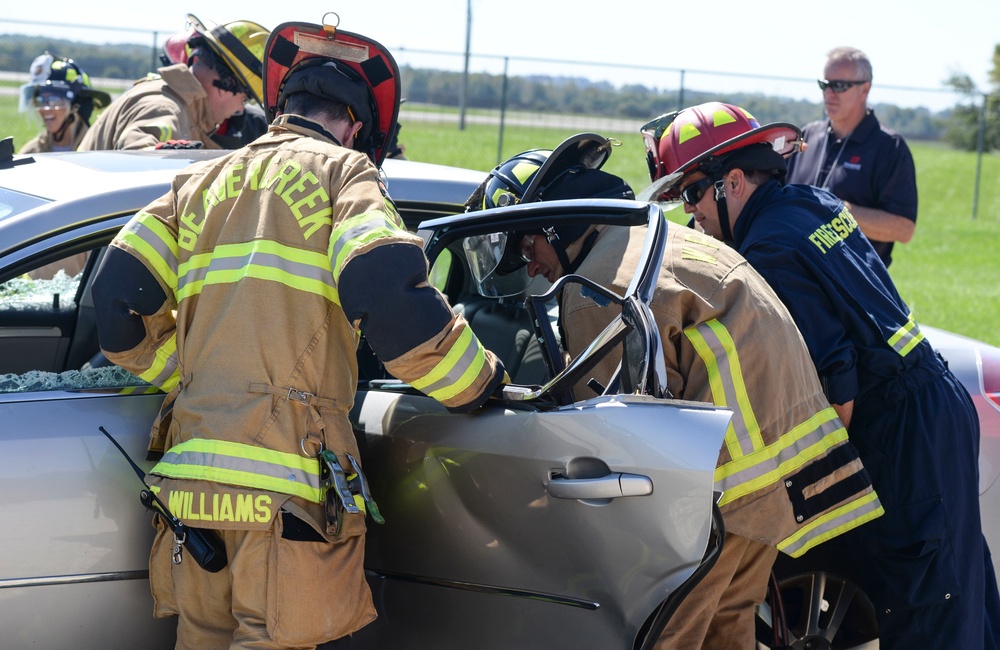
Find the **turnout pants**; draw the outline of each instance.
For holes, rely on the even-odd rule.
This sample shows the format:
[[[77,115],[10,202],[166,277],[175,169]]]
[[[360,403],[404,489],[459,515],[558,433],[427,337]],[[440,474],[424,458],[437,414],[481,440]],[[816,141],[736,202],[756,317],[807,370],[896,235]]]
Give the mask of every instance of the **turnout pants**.
[[[267,650],[310,648],[348,635],[374,620],[376,616],[363,570],[364,535],[356,535],[334,543],[288,538],[285,528],[286,514],[277,518],[271,528],[263,531],[217,530],[226,548],[228,565],[218,573],[205,572],[185,551],[181,564],[172,564],[173,533],[157,518],[157,532],[150,558],[150,580],[154,601],[154,616],[178,615],[176,649],[181,650]],[[308,525],[292,517],[298,531]]]
[[[775,548],[727,532],[718,561],[703,579],[680,604],[654,646],[658,650],[750,650],[755,647],[755,607],[764,600],[773,563],[778,552]]]

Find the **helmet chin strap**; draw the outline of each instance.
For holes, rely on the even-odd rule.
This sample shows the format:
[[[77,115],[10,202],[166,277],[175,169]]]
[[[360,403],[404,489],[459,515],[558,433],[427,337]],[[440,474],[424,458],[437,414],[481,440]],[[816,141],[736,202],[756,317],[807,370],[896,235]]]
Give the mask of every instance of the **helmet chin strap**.
[[[720,227],[723,241],[727,243],[734,241],[731,229],[725,190],[724,179],[720,178],[714,182],[715,191],[714,196],[717,206]]]
[[[559,260],[565,275],[573,274],[580,266],[593,247],[599,234],[596,230],[591,232],[583,242],[580,251],[572,262],[569,259],[566,250],[558,236],[554,231],[548,230],[545,233],[548,241],[553,247]]]
[[[75,107],[72,107],[58,130],[52,134],[53,141],[57,142],[61,141],[70,125],[74,120],[77,112]]]

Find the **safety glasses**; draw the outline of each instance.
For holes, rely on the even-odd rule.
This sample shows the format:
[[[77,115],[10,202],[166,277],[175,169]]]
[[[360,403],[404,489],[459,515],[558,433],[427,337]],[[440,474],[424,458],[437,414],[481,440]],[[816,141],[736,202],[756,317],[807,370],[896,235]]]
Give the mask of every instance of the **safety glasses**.
[[[520,257],[525,263],[529,263],[533,261],[533,255],[534,235],[525,235],[521,240],[519,247],[519,251]]]
[[[817,82],[822,91],[826,91],[828,88],[833,90],[834,93],[842,93],[854,86],[860,85],[869,82],[864,80],[855,81],[818,79]]]
[[[62,109],[68,109],[70,105],[70,101],[66,97],[58,95],[37,95],[33,100],[34,108],[41,109],[55,110]]]
[[[707,190],[713,186],[714,182],[712,178],[706,176],[694,182],[680,190],[679,194],[683,202],[688,205],[694,206],[702,200]]]

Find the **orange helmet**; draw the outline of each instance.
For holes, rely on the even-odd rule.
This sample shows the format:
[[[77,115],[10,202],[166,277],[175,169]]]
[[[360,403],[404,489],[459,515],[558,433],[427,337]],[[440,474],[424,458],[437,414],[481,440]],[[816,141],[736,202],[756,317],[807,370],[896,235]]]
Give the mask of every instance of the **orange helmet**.
[[[263,77],[264,108],[270,121],[283,109],[283,103],[288,94],[284,90],[303,89],[347,105],[363,124],[353,147],[366,154],[377,166],[381,165],[397,125],[400,97],[399,71],[394,58],[384,46],[367,37],[339,29],[339,15],[328,11],[322,25],[305,23],[285,23],[275,28],[266,42]],[[327,16],[336,16],[336,24],[326,23]]]
[[[748,111],[737,106],[716,102],[710,102],[658,117],[642,127],[651,180],[663,182],[652,197],[664,200],[677,200],[679,181],[687,174],[697,169],[710,166],[713,161],[720,163],[731,152],[755,144],[769,144],[778,155],[785,156],[795,150],[801,142],[801,130],[789,123],[774,123],[762,126]]]

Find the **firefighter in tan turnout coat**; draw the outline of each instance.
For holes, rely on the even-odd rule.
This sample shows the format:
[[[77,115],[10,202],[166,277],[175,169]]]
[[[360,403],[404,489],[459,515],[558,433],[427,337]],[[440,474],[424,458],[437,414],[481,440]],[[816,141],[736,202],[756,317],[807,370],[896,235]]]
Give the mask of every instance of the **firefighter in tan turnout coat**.
[[[824,397],[814,365],[790,314],[769,286],[738,253],[706,235],[671,222],[651,309],[660,332],[668,389],[674,398],[711,403],[732,409],[733,415],[719,457],[714,480],[727,533],[719,559],[671,616],[655,648],[753,648],[755,636],[755,607],[765,596],[771,566],[779,550],[793,557],[882,515],[883,509],[843,424]],[[494,273],[511,274],[544,275],[550,282],[573,272],[625,296],[644,249],[646,227],[562,225],[533,232],[508,233],[506,250]],[[631,188],[621,179],[599,169],[610,154],[611,141],[594,134],[572,136],[553,151],[537,150],[522,153],[497,167],[466,205],[473,210],[524,202],[578,198],[632,198]],[[584,285],[570,284],[562,288],[559,317],[567,351],[574,358],[595,340],[621,310]],[[621,356],[611,353],[594,369],[592,377],[606,387]],[[595,396],[592,389],[582,384],[574,390],[577,400]]]
[[[262,55],[269,30],[251,21],[238,21],[219,26],[206,26],[190,13],[187,18],[195,33],[188,45],[192,51],[187,62],[166,66],[138,81],[103,112],[80,143],[79,150],[135,150],[159,148],[221,148],[211,137],[221,123],[244,110],[245,101],[262,101]]]
[[[391,373],[458,412],[482,404],[504,379],[503,367],[427,281],[427,264],[419,238],[407,232],[379,180],[378,168],[398,114],[398,72],[391,56],[377,42],[338,30],[335,44],[369,53],[362,65],[298,46],[326,40],[321,27],[291,22],[274,30],[267,44],[267,107],[271,116],[281,112],[264,137],[224,157],[193,165],[175,179],[171,192],[139,212],[114,240],[95,285],[102,347],[110,359],[169,392],[152,445],[165,453],[146,478],[175,515],[191,526],[212,529],[222,537],[229,563],[220,573],[208,573],[181,551],[181,563],[172,563],[173,535],[161,522],[151,555],[151,583],[157,616],[178,615],[178,648],[301,648],[346,637],[376,618],[363,569],[365,513],[328,515],[329,482],[316,455],[330,451],[348,475],[361,459],[348,417],[359,377],[355,352],[362,332]]]

